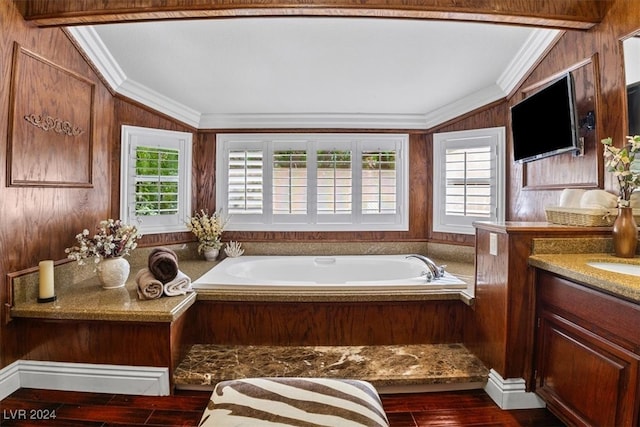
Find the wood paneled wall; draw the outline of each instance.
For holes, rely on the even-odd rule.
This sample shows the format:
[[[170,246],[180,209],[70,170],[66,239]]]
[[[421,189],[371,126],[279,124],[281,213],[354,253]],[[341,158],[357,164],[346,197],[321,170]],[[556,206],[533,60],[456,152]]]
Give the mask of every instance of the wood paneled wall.
[[[118,215],[119,131],[121,123],[190,131],[195,131],[158,113],[114,96],[107,88],[60,28],[37,28],[26,23],[10,0],[0,0],[0,199],[3,205],[0,220],[0,309],[6,311],[6,274],[35,266],[42,259],[60,260],[65,257],[64,248],[70,246],[76,233],[104,218]],[[621,142],[625,134],[626,120],[624,75],[620,39],[640,29],[640,8],[631,0],[615,0],[601,23],[586,31],[568,30],[507,101],[493,105],[427,132],[418,131],[411,134],[411,195],[410,232],[327,233],[259,233],[228,236],[242,240],[324,240],[328,241],[427,240],[447,241],[458,244],[474,244],[470,237],[430,233],[431,191],[431,132],[508,125],[508,107],[521,97],[522,90],[591,58],[598,57],[594,73],[598,79],[595,97],[597,130],[595,140],[609,135]],[[54,64],[78,75],[95,85],[94,100],[92,186],[88,188],[32,187],[7,187],[7,150],[13,47],[15,42]],[[557,202],[559,190],[522,191],[523,167],[512,163],[510,147],[507,163],[507,219],[539,220],[544,218],[543,206]],[[215,133],[203,131],[196,134],[194,154],[194,206],[214,209],[215,187],[214,167],[215,149]],[[9,364],[16,355],[6,348],[18,348],[14,331],[10,325],[0,325],[0,367]],[[186,233],[182,234],[147,236],[142,244],[147,245],[185,241],[193,239]],[[544,173],[560,168],[571,170],[581,158],[542,162]],[[597,175],[607,189],[615,189],[611,177],[602,176],[601,154],[597,159]]]
[[[387,345],[462,342],[465,304],[458,300],[438,301],[372,302],[266,302],[206,301],[196,302],[189,312],[189,330],[198,336],[191,337],[191,342],[231,345]]]
[[[580,180],[577,174],[589,174],[588,178],[612,192],[617,194],[617,188],[610,175],[603,173],[601,145],[599,141],[610,135],[618,145],[622,144],[627,131],[626,106],[626,90],[624,78],[624,66],[621,40],[640,30],[640,8],[636,2],[627,0],[616,0],[601,23],[588,31],[567,31],[516,90],[508,102],[510,107],[522,98],[522,92],[542,81],[560,73],[572,70],[584,63],[593,70],[593,93],[595,106],[596,128],[591,136],[592,140],[584,157],[574,157],[570,155],[562,155],[537,161],[535,166],[524,167],[509,160],[507,218],[513,220],[544,220],[544,206],[557,204],[562,187],[573,187]],[[556,189],[534,188],[522,192],[526,177],[537,174],[550,174],[555,178],[549,183]],[[513,159],[510,131],[509,133],[509,159]]]
[[[61,29],[35,29],[27,25],[9,1],[0,0],[0,198],[2,211],[0,215],[0,310],[6,311],[6,274],[36,266],[40,260],[47,259],[59,260],[65,258],[64,248],[73,244],[75,234],[109,215],[112,209],[109,196],[111,190],[112,172],[108,166],[111,161],[110,145],[115,129],[113,97]],[[39,78],[27,72],[12,79],[11,74],[14,55],[14,43],[95,85],[93,104],[95,120],[92,125],[92,172],[91,187],[55,187],[49,186],[7,187],[7,153],[11,85],[14,80]],[[13,361],[8,350],[16,347],[16,339],[11,325],[0,325],[0,368]],[[87,165],[75,165],[58,156],[52,156],[56,169],[83,167]],[[68,93],[52,89],[48,96],[59,97],[59,103],[73,102]],[[43,93],[29,93],[30,100],[37,105]],[[42,138],[51,138],[50,146],[54,146],[55,132],[43,132]],[[12,141],[13,146],[29,143],[18,138]]]

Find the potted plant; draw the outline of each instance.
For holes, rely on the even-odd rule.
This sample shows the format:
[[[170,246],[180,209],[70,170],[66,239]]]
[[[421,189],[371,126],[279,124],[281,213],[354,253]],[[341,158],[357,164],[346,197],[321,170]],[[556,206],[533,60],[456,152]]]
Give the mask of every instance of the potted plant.
[[[193,215],[187,223],[187,227],[197,238],[199,242],[198,252],[204,254],[206,260],[214,260],[218,257],[220,249],[222,246],[221,237],[227,222],[218,211],[210,215],[206,210],[202,209]]]
[[[119,220],[108,219],[100,221],[97,233],[91,236],[89,230],[85,229],[76,236],[77,245],[64,249],[69,258],[75,260],[82,265],[86,259],[93,258],[96,265],[97,275],[104,289],[118,288],[124,286],[129,274],[130,267],[128,261],[124,257],[137,247],[137,240],[142,237],[135,226],[126,224]]]
[[[614,174],[618,182],[619,187],[618,196],[618,216],[613,226],[613,241],[615,256],[629,258],[635,256],[638,239],[638,230],[630,203],[632,194],[640,185],[640,164],[634,164],[636,155],[640,150],[640,136],[627,136],[627,144],[621,148],[613,147],[613,140],[609,137],[601,141],[604,146],[604,160],[606,170]]]

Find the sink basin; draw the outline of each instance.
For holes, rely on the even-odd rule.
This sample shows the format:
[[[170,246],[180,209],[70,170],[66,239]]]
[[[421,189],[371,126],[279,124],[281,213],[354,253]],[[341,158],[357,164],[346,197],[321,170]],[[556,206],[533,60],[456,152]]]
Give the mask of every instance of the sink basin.
[[[630,275],[636,276],[640,276],[640,265],[636,264],[631,264],[612,262],[588,262],[587,265],[596,268],[612,272]]]

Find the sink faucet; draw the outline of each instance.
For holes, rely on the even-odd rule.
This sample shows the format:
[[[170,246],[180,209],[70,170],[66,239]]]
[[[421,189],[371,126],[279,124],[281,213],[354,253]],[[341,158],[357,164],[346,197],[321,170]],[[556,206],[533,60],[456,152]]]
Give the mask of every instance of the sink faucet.
[[[427,282],[429,282],[432,280],[440,278],[444,276],[445,270],[446,265],[438,266],[434,261],[427,257],[422,255],[416,254],[411,254],[405,258],[416,258],[424,262],[429,270],[430,271],[426,272]]]

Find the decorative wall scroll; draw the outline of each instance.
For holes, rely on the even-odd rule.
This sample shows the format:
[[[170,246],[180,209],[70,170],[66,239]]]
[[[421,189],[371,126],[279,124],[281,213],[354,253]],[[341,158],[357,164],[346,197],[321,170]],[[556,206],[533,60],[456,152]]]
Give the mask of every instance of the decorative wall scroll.
[[[45,131],[52,131],[69,136],[77,136],[82,134],[84,130],[76,126],[73,126],[70,122],[57,118],[46,115],[29,114],[24,116],[24,119],[33,125]]]
[[[15,43],[14,50],[11,86],[9,136],[7,158],[8,186],[19,186],[92,187],[94,95],[95,89],[94,83],[75,73],[51,62]]]

